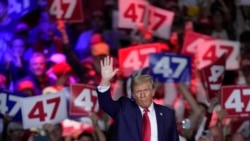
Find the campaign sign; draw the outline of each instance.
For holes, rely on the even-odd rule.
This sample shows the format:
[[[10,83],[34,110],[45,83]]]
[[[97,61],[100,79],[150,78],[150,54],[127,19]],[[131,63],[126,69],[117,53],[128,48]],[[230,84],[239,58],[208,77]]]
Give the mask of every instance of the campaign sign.
[[[23,125],[25,129],[31,128],[34,127],[40,127],[46,123],[56,124],[67,118],[67,111],[66,98],[64,93],[62,92],[58,92],[58,93],[36,96],[32,97],[24,98],[21,100],[22,102],[21,106],[22,112]]]
[[[31,11],[37,8],[38,4],[38,1],[36,0],[8,0],[9,4],[8,11],[10,17],[16,19],[18,19],[26,14]]]
[[[99,105],[97,97],[96,87],[91,86],[82,84],[72,84],[70,88],[70,97],[69,114],[73,116],[88,116],[93,112],[101,114],[100,113]]]
[[[232,126],[231,130],[232,128],[232,133],[242,133],[246,138],[250,138],[250,120],[246,118],[244,121],[244,119],[240,119],[237,121],[232,122]]]
[[[212,41],[207,41],[201,44],[199,44],[198,49],[197,55],[198,65],[198,69],[201,69],[208,65],[212,64],[212,63],[226,53],[226,70],[234,70],[239,68],[239,59],[240,47],[240,43],[238,42],[223,40],[210,40]]]
[[[198,48],[199,45],[204,43],[206,41],[212,40],[213,38],[213,37],[205,35],[191,31],[187,31],[186,33],[185,31],[184,40],[183,47],[181,53],[182,54],[190,56],[193,58],[195,58]]]
[[[191,61],[190,57],[182,55],[169,53],[153,53],[151,54],[150,55],[150,64],[149,66],[151,75],[161,82],[177,82],[181,81],[186,82],[190,82],[191,72],[191,65],[190,61]]]
[[[119,49],[118,53],[119,55],[119,66],[121,71],[122,69],[124,77],[128,77],[134,72],[138,70],[143,68],[148,67],[149,63],[149,55],[150,53],[154,53],[161,52],[163,45],[165,48],[165,45],[160,44],[162,43],[154,43],[150,44],[145,44]]]
[[[147,1],[143,0],[135,0],[137,1],[132,0],[128,0],[124,1],[125,0],[119,0],[119,12],[118,27],[121,28],[128,28],[137,29],[139,25],[143,25],[148,28],[148,30],[152,31],[155,36],[166,39],[169,39],[170,34],[173,20],[174,17],[174,13],[170,11],[164,10],[154,6],[150,5]]]
[[[20,98],[25,97],[29,96],[28,95],[17,93],[10,92],[8,91],[0,90],[0,110],[1,114],[11,116],[13,121],[21,122],[22,121],[21,112],[21,103]]]
[[[207,66],[200,70],[201,78],[204,81],[202,81],[205,87],[205,89],[207,93],[208,100],[211,100],[213,98],[220,92],[222,83],[224,77],[225,67],[225,60],[226,56],[224,55],[221,57],[212,64]]]
[[[52,19],[59,19],[63,20],[67,22],[82,22],[83,20],[83,9],[82,0],[48,0],[47,3],[49,13]]]
[[[234,85],[230,86],[223,86],[221,90],[221,102],[222,108],[226,110],[227,112],[228,117],[249,117],[250,115],[250,87],[246,85]]]

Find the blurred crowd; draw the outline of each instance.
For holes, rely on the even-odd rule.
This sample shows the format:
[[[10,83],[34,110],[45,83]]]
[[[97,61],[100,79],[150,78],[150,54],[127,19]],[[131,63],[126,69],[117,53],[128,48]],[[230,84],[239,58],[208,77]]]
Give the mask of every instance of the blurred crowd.
[[[83,0],[84,18],[83,22],[73,23],[65,23],[62,21],[56,21],[51,19],[46,8],[46,1],[39,1],[39,5],[33,10],[19,19],[14,19],[8,15],[8,0],[0,0],[0,88],[14,92],[23,93],[29,96],[35,96],[49,93],[49,88],[55,88],[58,90],[63,87],[68,87],[70,84],[79,83],[97,86],[100,81],[100,61],[107,55],[112,56],[115,60],[115,67],[119,67],[118,58],[118,49],[125,48],[134,45],[157,42],[165,43],[170,48],[170,52],[179,54],[182,48],[187,22],[192,23],[192,28],[195,32],[211,36],[220,39],[240,42],[240,70],[226,71],[224,75],[223,85],[227,85],[250,84],[250,78],[249,74],[250,68],[250,6],[240,6],[233,0],[147,0],[152,4],[160,8],[173,11],[175,15],[171,30],[171,35],[169,40],[162,39],[151,35],[145,35],[142,30],[138,29],[136,33],[128,29],[123,29],[117,28],[117,22],[118,0]],[[249,141],[250,137],[250,131],[240,132],[234,131],[231,127],[232,123],[242,119],[234,118],[226,118],[226,112],[221,108],[219,96],[209,102],[206,98],[204,89],[200,81],[197,81],[188,86],[182,83],[157,83],[157,91],[155,97],[155,102],[169,107],[175,110],[178,127],[181,140],[218,141]],[[37,130],[25,130],[20,123],[12,122],[11,117],[5,116],[3,120],[2,141],[33,141],[39,140],[64,141],[68,140],[91,141],[113,141],[115,137],[115,122],[107,116],[99,117],[94,113],[90,117],[92,124],[93,130],[89,131],[84,131],[80,134],[65,137],[62,135],[63,129],[62,124],[47,124],[43,126],[44,132],[37,132]],[[123,77],[121,69],[112,84],[113,98],[118,99],[119,97],[128,93],[127,86],[129,78]],[[105,126],[101,128],[98,123],[99,120],[104,122]],[[141,69],[141,73],[147,73],[147,71]],[[204,131],[210,131],[206,135]]]

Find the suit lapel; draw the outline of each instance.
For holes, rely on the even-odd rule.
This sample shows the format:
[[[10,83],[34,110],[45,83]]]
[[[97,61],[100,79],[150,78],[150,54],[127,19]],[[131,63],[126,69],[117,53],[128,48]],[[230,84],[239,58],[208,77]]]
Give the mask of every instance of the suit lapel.
[[[157,123],[158,136],[158,140],[161,141],[162,140],[163,130],[163,116],[164,118],[163,112],[160,111],[159,107],[155,104],[154,103],[155,112]]]
[[[140,138],[139,137],[140,141],[142,139],[141,134],[142,136],[142,115],[140,110],[138,106],[137,105],[135,109],[136,117],[136,128],[139,128],[136,130],[140,133],[138,133]]]

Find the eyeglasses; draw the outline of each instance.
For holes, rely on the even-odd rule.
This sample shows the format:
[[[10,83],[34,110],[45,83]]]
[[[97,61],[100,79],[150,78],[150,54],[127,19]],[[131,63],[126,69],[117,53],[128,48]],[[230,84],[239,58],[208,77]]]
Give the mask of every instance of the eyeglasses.
[[[143,92],[145,94],[149,94],[150,93],[152,89],[150,88],[142,90],[137,90],[135,91],[135,95],[143,94],[141,93]]]

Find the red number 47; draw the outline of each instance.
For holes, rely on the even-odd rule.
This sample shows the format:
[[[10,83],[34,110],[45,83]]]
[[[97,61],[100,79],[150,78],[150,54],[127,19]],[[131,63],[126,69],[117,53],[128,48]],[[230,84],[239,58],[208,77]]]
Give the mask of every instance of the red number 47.
[[[144,23],[143,22],[147,15],[146,12],[146,5],[142,5],[140,4],[136,5],[135,3],[131,3],[128,7],[124,13],[123,17],[131,19],[132,22],[136,22],[138,17],[139,19],[140,17],[140,23]],[[158,29],[164,22],[167,18],[165,15],[158,13],[157,13],[154,11],[151,10],[155,8],[149,8],[148,15],[149,18],[147,19],[149,20],[148,23],[150,27],[152,23],[152,30],[158,30]],[[141,16],[138,16],[136,10],[139,10],[139,8],[142,12]],[[152,21],[151,16],[153,16],[153,18],[156,18],[157,16],[158,20],[156,20],[154,19],[154,22]]]
[[[28,115],[28,118],[31,119],[38,118],[41,122],[45,121],[45,120],[47,116],[47,114],[44,109],[43,102],[44,101],[41,101],[37,102]],[[54,104],[52,112],[50,118],[50,120],[54,119],[56,115],[59,105],[60,101],[60,97],[55,97],[57,98],[49,99],[46,101],[46,104]]]

